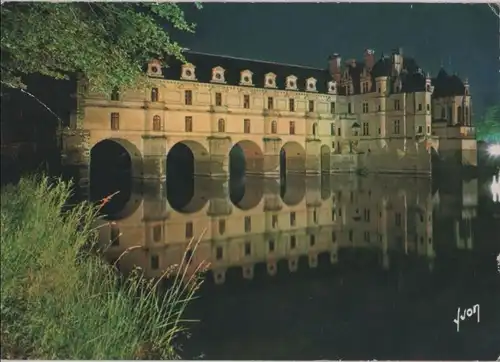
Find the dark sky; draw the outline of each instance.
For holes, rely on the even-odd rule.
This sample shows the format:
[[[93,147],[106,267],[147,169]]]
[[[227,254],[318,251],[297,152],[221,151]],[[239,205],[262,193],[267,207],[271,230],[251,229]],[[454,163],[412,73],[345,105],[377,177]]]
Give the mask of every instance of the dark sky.
[[[343,59],[353,58],[362,59],[364,49],[373,48],[378,58],[384,51],[387,55],[393,48],[402,47],[405,55],[414,57],[423,69],[435,75],[442,64],[447,69],[469,79],[476,115],[482,113],[485,105],[497,102],[500,97],[499,27],[498,20],[486,4],[388,4],[308,3],[204,3],[202,10],[195,10],[193,5],[184,5],[187,20],[197,24],[196,34],[174,37],[184,46],[195,51],[326,68],[327,57],[334,52],[340,53]]]

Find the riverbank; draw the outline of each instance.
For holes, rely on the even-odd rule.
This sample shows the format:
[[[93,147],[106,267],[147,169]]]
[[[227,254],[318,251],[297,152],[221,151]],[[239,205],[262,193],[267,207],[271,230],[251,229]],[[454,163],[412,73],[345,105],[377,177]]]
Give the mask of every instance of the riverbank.
[[[66,204],[71,194],[71,185],[59,180],[52,182],[45,177],[38,180],[24,178],[15,186],[9,185],[1,189],[1,359],[12,359],[171,359],[177,357],[175,341],[183,329],[181,318],[185,307],[199,286],[199,282],[183,284],[181,278],[176,278],[172,288],[166,293],[157,293],[157,283],[144,279],[139,272],[126,280],[122,279],[114,266],[104,262],[99,255],[87,250],[95,250],[97,231],[92,228],[98,215],[97,208],[87,203],[68,208]]]

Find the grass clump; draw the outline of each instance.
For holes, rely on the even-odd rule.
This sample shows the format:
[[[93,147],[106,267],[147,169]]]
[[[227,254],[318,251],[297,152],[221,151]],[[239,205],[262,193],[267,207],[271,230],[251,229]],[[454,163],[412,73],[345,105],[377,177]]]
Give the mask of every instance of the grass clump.
[[[58,359],[172,359],[177,357],[174,346],[175,338],[181,331],[181,317],[185,307],[199,286],[198,280],[182,281],[182,273],[177,273],[173,286],[165,293],[157,293],[157,281],[146,280],[138,273],[124,281],[119,276],[115,268],[90,251],[97,240],[97,232],[93,227],[98,214],[97,208],[85,202],[69,208],[65,205],[71,193],[69,184],[59,180],[52,182],[47,178],[24,178],[17,185],[3,188],[1,194],[1,325],[0,334],[1,358]]]

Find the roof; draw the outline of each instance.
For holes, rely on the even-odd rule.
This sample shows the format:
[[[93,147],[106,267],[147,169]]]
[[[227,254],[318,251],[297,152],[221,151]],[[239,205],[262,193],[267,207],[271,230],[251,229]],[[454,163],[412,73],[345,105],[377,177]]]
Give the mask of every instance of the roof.
[[[265,75],[273,72],[276,76],[276,88],[284,90],[287,76],[297,76],[297,91],[306,92],[306,79],[311,78],[317,79],[316,90],[320,93],[328,94],[328,82],[334,80],[327,69],[321,69],[307,66],[295,65],[259,60],[255,60],[222,55],[217,55],[191,51],[183,52],[186,62],[195,65],[195,71],[197,82],[210,83],[212,79],[212,69],[219,66],[223,68],[226,84],[240,86],[241,71],[250,70],[253,74],[253,87],[264,88]],[[402,56],[403,62],[401,71],[399,75],[393,74],[393,57],[382,55],[374,64],[370,74],[372,81],[371,93],[376,91],[376,85],[375,78],[384,76],[388,78],[388,86],[391,93],[396,93],[395,83],[400,82],[401,86],[398,92],[412,93],[425,91],[426,79],[424,72],[418,65],[414,58],[408,57],[403,57],[401,53],[393,53]],[[432,82],[435,88],[433,97],[440,97],[452,94],[464,94],[464,84],[456,75],[450,76],[442,69]],[[344,66],[353,82],[354,94],[361,94],[361,78],[365,63],[356,61]],[[163,75],[165,79],[180,80],[183,62],[172,57],[168,62],[168,66],[163,68]],[[347,95],[346,88],[339,83],[338,88],[338,95]]]
[[[297,77],[297,85],[298,91],[306,91],[306,79],[313,77],[317,80],[316,88],[319,93],[327,93],[328,82],[332,80],[327,70],[304,66],[296,65],[292,65],[256,60],[194,52],[189,51],[183,54],[187,62],[192,64],[196,67],[195,71],[197,80],[204,83],[210,83],[212,75],[212,69],[218,66],[222,67],[225,71],[224,77],[228,85],[239,85],[240,79],[240,72],[249,69],[253,74],[252,80],[255,87],[264,88],[265,75],[273,72],[276,76],[276,85],[278,89],[285,89],[285,85],[286,77],[293,75]],[[181,68],[182,62],[176,59],[168,62],[168,67],[163,70],[164,77],[168,79],[179,79],[181,74]]]
[[[434,90],[433,97],[436,98],[463,95],[465,94],[465,86],[461,79],[456,75],[448,75],[444,68],[441,68],[437,76],[433,78],[432,82],[435,88]]]

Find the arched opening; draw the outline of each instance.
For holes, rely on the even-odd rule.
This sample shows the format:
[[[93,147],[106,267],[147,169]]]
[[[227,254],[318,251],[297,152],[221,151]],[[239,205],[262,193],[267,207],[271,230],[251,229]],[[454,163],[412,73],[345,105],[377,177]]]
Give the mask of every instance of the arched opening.
[[[167,173],[167,182],[171,181],[190,180],[196,175],[206,176],[210,174],[210,155],[203,145],[194,141],[189,141],[185,140],[177,143],[169,150],[167,157],[167,165],[166,169]]]
[[[230,178],[240,178],[247,174],[262,174],[264,170],[264,157],[261,148],[255,143],[251,141],[245,140],[237,143],[232,147],[229,153],[229,162]]]
[[[238,208],[242,210],[249,210],[255,208],[259,204],[262,199],[264,192],[264,182],[263,178],[248,176],[250,177],[238,178],[240,179],[232,178],[231,177],[229,185],[230,189],[230,199],[233,204]]]
[[[167,199],[172,209],[179,213],[186,214],[190,214],[198,212],[206,205],[210,198],[210,194],[205,186],[207,180],[202,178],[192,177],[184,179],[172,177],[171,180],[167,180]]]
[[[96,202],[112,195],[110,201],[105,204],[101,210],[105,215],[110,215],[118,213],[129,201],[132,197],[132,178],[135,176],[140,176],[142,172],[142,163],[140,151],[131,143],[125,140],[117,139],[106,139],[93,146],[90,152],[90,180],[89,194],[91,200]]]
[[[283,178],[287,173],[305,173],[306,167],[306,151],[299,143],[295,142],[286,142],[282,147],[280,154],[280,173]]]
[[[300,175],[293,175],[293,174],[281,181],[280,188],[280,196],[284,203],[288,206],[294,206],[300,203],[304,199],[306,191],[306,181],[304,176]]]
[[[322,145],[320,150],[321,156],[321,172],[324,173],[329,173],[330,171],[330,158],[331,152],[330,148],[326,145]]]
[[[462,107],[460,106],[458,106],[457,109],[458,119],[458,123],[462,125],[464,122]]]

